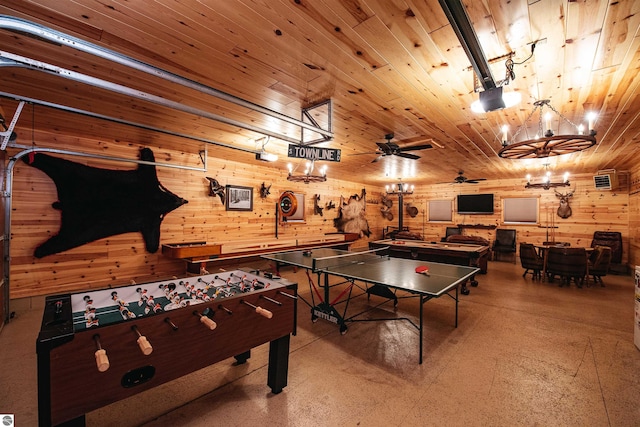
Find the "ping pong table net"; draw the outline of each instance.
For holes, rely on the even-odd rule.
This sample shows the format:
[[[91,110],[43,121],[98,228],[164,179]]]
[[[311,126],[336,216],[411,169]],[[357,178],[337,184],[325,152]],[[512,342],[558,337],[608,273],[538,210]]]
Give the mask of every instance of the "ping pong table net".
[[[312,271],[330,271],[341,267],[360,264],[367,264],[389,259],[389,255],[383,255],[378,253],[388,248],[384,247],[360,252],[348,252],[343,254],[316,258],[313,259],[312,264]]]

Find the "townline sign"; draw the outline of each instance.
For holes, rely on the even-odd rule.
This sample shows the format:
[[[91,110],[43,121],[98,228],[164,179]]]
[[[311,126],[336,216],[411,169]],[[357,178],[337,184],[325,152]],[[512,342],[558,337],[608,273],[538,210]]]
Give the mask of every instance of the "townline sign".
[[[341,149],[336,149],[326,148],[305,146],[290,144],[288,148],[288,157],[295,158],[301,158],[301,159],[325,161],[340,162],[341,156]]]

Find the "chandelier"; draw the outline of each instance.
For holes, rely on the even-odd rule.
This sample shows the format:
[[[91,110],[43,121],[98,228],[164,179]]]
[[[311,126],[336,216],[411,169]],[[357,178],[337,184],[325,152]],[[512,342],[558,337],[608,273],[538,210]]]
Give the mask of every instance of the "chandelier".
[[[294,173],[297,168],[296,166],[295,170],[290,162],[288,165],[288,173],[287,180],[294,182],[303,182],[307,184],[311,182],[325,182],[327,178],[326,179],[327,166],[325,165],[319,170],[319,174],[313,174],[314,169],[315,165],[315,160],[305,162],[305,169],[303,173],[304,174],[294,175]]]
[[[569,178],[569,173],[566,171],[561,182],[551,182],[551,171],[549,171],[549,163],[544,164],[546,171],[541,181],[537,183],[531,183],[531,176],[529,173],[526,177],[527,181],[525,188],[542,188],[546,190],[551,189],[549,188],[568,186],[570,185]]]
[[[386,185],[385,187],[386,193],[392,195],[402,195],[413,194],[414,189],[414,185],[408,186],[410,185],[406,183],[400,182],[396,184]]]
[[[589,133],[585,134],[583,124],[576,125],[564,116],[553,107],[548,99],[534,101],[534,108],[525,121],[514,133],[512,138],[508,141],[508,126],[502,126],[502,148],[498,153],[501,158],[516,159],[542,158],[572,153],[587,149],[596,144],[594,124],[596,116],[593,112],[587,115]],[[516,138],[524,131],[528,138],[527,124],[538,110],[539,116],[536,134],[533,138],[518,142]],[[560,134],[560,128],[564,122],[572,127],[572,133]],[[557,136],[552,129],[552,113],[558,116]],[[543,114],[545,108],[551,110]]]

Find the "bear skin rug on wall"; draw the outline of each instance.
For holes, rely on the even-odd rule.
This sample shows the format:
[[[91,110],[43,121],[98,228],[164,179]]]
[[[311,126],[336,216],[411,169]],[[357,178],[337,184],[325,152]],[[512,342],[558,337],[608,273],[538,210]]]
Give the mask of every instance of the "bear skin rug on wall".
[[[166,214],[188,202],[163,187],[157,179],[155,165],[140,164],[136,170],[124,171],[95,168],[40,153],[24,157],[24,161],[31,166],[41,170],[53,180],[57,188],[58,200],[51,206],[61,211],[61,224],[59,232],[35,249],[34,256],[38,258],[68,250],[105,237],[132,232],[141,232],[148,252],[153,253],[158,250],[160,238],[160,225]],[[149,162],[155,162],[155,156],[150,148],[142,148],[139,159]]]

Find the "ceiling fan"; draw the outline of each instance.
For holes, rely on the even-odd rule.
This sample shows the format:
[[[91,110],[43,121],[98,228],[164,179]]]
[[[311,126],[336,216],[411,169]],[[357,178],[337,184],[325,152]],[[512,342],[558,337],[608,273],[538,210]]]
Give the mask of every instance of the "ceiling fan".
[[[486,180],[486,178],[482,178],[470,179],[464,176],[464,171],[460,170],[459,172],[458,170],[458,176],[454,179],[453,183],[456,184],[465,184],[463,183],[472,184],[476,184],[482,181]]]
[[[414,151],[433,148],[431,144],[426,144],[410,146],[401,147],[396,143],[390,141],[394,138],[393,132],[385,135],[386,142],[377,142],[378,149],[374,153],[379,155],[372,162],[377,162],[383,157],[391,155],[397,155],[397,156],[415,160],[421,157],[417,155],[406,152],[408,151]]]

